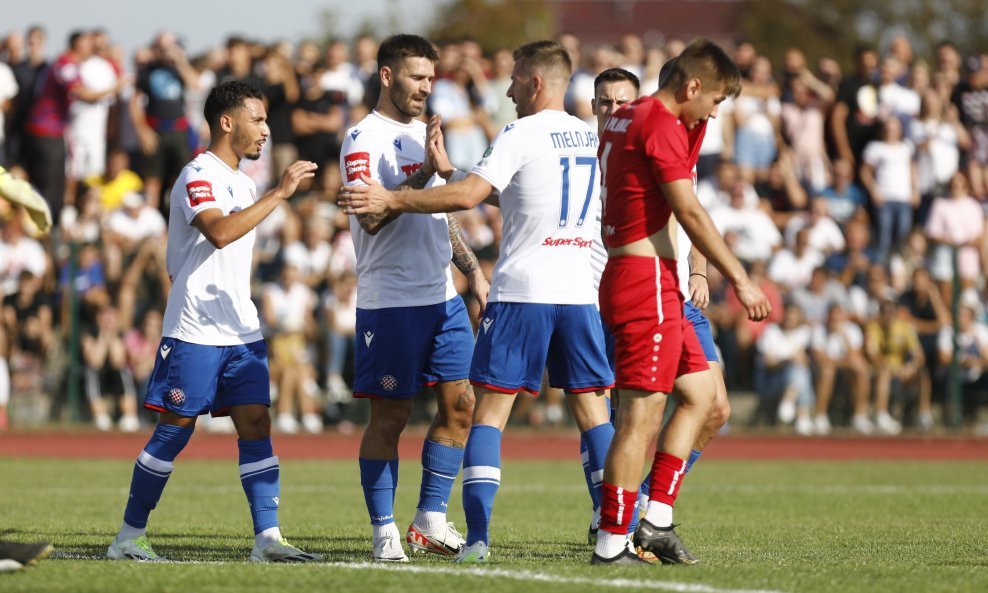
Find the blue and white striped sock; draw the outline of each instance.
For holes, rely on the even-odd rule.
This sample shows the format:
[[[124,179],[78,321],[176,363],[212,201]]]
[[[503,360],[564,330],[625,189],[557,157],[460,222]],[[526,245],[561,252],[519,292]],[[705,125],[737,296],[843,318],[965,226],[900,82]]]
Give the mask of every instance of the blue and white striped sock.
[[[446,528],[446,516],[449,499],[452,487],[463,461],[465,449],[446,446],[431,440],[425,440],[422,452],[422,478],[416,516],[414,522],[421,529],[430,534],[440,532]]]
[[[604,465],[610,445],[614,435],[614,427],[609,423],[603,423],[583,433],[580,438],[587,443],[587,461],[589,476],[590,496],[599,507],[601,485],[603,481]]]
[[[280,469],[278,457],[273,455],[273,449],[270,437],[253,440],[238,440],[240,479],[250,507],[255,535],[278,525],[278,508],[280,501]]]
[[[194,429],[159,423],[149,441],[138,457],[134,468],[128,501],[124,516],[124,524],[120,534],[120,539],[127,539],[144,534],[150,512],[156,507],[169,477],[173,470],[173,461],[184,448],[190,439]]]
[[[465,452],[463,474],[463,503],[468,529],[466,541],[468,546],[479,541],[489,544],[489,526],[494,499],[500,484],[501,473],[500,454],[502,432],[494,426],[474,425],[471,430]]]
[[[580,445],[580,449],[582,466],[585,479],[592,503],[593,509],[596,510],[600,508],[599,492],[599,488],[595,490],[590,468],[586,438],[581,434]]]

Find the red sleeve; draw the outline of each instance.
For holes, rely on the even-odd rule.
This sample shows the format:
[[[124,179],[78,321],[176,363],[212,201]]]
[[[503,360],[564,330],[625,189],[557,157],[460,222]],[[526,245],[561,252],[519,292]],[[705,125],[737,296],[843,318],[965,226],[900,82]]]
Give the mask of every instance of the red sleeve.
[[[685,130],[679,122],[668,114],[665,118],[660,111],[654,110],[646,121],[643,136],[644,149],[649,160],[653,175],[660,185],[681,179],[691,179],[691,167],[689,163],[689,153],[688,138]]]

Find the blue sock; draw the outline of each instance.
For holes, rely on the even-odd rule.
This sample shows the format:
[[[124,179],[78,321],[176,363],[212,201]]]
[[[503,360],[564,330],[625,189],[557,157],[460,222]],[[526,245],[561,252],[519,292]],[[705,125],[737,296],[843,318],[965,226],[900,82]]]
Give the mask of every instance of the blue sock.
[[[394,522],[393,506],[397,480],[397,460],[381,460],[360,458],[359,463],[362,489],[372,525],[385,525]]]
[[[600,505],[599,493],[599,489],[595,489],[591,475],[586,438],[581,434],[580,445],[580,449],[583,472],[594,510],[598,509]]]
[[[604,466],[609,448],[614,435],[614,427],[609,423],[603,423],[581,434],[581,440],[587,443],[587,462],[590,480],[589,479],[590,494],[595,503],[595,508],[599,506],[601,498],[600,491],[603,480]]]
[[[691,452],[686,465],[685,473],[688,473],[695,462],[699,459],[703,452],[693,449]]]
[[[446,513],[452,487],[463,461],[465,449],[446,446],[431,440],[425,440],[422,451],[422,477],[419,502],[417,509],[424,511],[432,511]]]
[[[495,496],[499,487],[501,475],[500,455],[502,432],[495,427],[484,425],[474,425],[471,430],[465,452],[463,474],[463,503],[468,529],[466,541],[468,546],[479,541],[489,543],[489,525]]]
[[[159,424],[144,449],[139,455],[135,464],[130,489],[130,493],[124,516],[124,520],[127,525],[140,529],[146,528],[150,511],[156,507],[168,479],[173,469],[173,461],[188,443],[194,429],[164,424]]]
[[[639,508],[638,506],[642,496],[646,497],[646,498],[650,496],[650,483],[651,475],[650,473],[645,476],[639,488],[639,496],[635,503],[636,505],[635,512],[632,513],[632,517],[628,527],[628,534],[634,533],[640,519],[641,513],[644,509]]]
[[[280,500],[280,470],[278,457],[274,456],[270,437],[253,440],[238,440],[240,479],[250,507],[255,535],[265,530],[279,525],[277,513]]]

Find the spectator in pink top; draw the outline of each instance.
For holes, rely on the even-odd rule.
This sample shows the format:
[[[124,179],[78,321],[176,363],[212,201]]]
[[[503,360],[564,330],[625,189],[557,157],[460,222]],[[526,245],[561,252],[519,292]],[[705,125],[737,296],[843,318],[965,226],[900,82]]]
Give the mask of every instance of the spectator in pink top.
[[[952,248],[958,248],[957,261],[957,269],[963,288],[973,287],[980,274],[980,261],[977,243],[984,233],[985,221],[981,204],[970,195],[970,187],[963,173],[958,172],[951,178],[949,196],[941,197],[934,200],[925,230],[928,238],[935,242],[931,260],[931,274],[938,283],[945,302],[950,302],[952,280],[954,276],[952,257]]]

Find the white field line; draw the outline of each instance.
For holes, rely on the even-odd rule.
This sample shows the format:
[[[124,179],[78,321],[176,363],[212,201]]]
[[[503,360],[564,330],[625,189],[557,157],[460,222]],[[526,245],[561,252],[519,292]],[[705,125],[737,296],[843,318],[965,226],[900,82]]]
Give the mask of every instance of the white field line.
[[[761,589],[741,589],[723,588],[702,584],[626,578],[613,578],[571,577],[535,571],[472,567],[443,567],[360,562],[356,563],[311,563],[308,567],[319,569],[361,571],[381,571],[398,573],[472,577],[479,578],[498,578],[526,582],[536,582],[566,585],[579,585],[620,589],[642,589],[666,591],[677,593],[783,593],[775,590]],[[57,559],[80,560],[104,560],[104,556],[99,556],[61,552],[54,552],[50,558]],[[170,561],[167,564],[226,565],[241,564],[234,562]]]
[[[686,491],[698,494],[714,491],[719,493],[766,494],[803,494],[848,495],[875,494],[887,495],[906,494],[914,495],[919,494],[939,495],[958,494],[988,495],[988,484],[960,486],[950,485],[903,485],[885,484],[812,485],[808,484],[778,485],[752,484],[748,485],[720,485],[713,487],[694,486]],[[20,492],[34,492],[58,495],[105,494],[124,494],[128,492],[128,485],[112,486],[86,486],[68,487],[35,485],[18,487]],[[507,484],[499,488],[499,494],[532,493],[567,493],[586,492],[586,485]],[[199,494],[225,494],[242,492],[242,487],[237,483],[236,478],[231,478],[231,485],[215,486],[169,485],[166,496],[179,492],[193,492]],[[315,485],[293,485],[289,483],[283,486],[283,490],[292,493],[310,494],[354,491],[352,486],[334,485],[319,486]]]

